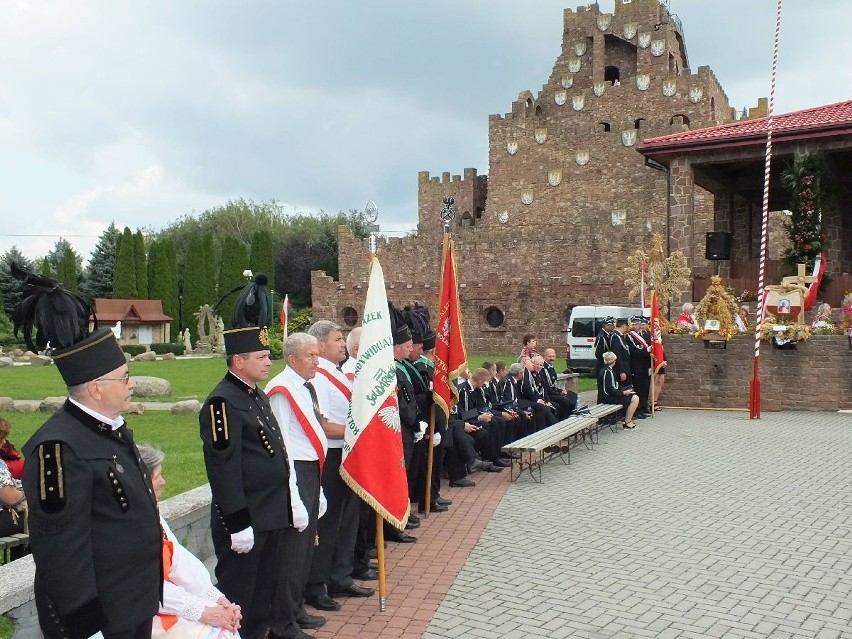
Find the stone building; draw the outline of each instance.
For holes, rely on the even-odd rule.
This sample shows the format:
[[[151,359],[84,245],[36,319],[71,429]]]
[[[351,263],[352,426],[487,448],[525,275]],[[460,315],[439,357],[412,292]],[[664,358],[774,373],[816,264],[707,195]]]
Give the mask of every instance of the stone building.
[[[614,14],[602,13],[597,5],[564,10],[562,48],[541,91],[522,90],[508,114],[489,116],[489,176],[467,167],[461,175],[419,173],[418,180],[419,218],[415,236],[379,240],[377,249],[387,278],[389,298],[399,306],[417,301],[434,307],[438,293],[442,198],[453,195],[457,214],[451,228],[456,244],[466,336],[470,352],[516,352],[524,332],[536,332],[541,346],[565,343],[566,313],[575,304],[628,303],[621,267],[625,258],[638,247],[650,247],[652,235],[659,232],[680,241],[687,232],[695,246],[703,246],[705,232],[712,229],[714,204],[711,194],[696,188],[693,216],[689,227],[672,225],[667,212],[667,172],[649,162],[635,149],[646,138],[727,123],[737,119],[721,86],[709,66],[691,69],[681,24],[660,0],[616,0]],[[344,226],[340,231],[339,281],[316,271],[312,276],[313,316],[334,318],[350,327],[358,324],[366,290],[368,242],[353,237]],[[712,268],[696,250],[691,264],[698,272]]]

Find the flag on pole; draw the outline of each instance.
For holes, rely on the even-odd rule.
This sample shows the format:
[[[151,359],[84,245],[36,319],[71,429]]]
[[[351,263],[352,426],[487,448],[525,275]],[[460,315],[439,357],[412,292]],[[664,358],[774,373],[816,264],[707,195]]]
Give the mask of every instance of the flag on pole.
[[[817,278],[814,282],[810,284],[807,297],[804,304],[804,310],[806,311],[811,309],[816,302],[819,289],[823,275],[826,269],[826,255],[824,250],[818,255],[816,256],[812,275]]]
[[[439,310],[437,322],[437,335],[434,360],[435,366],[433,384],[433,393],[436,406],[443,410],[447,417],[458,400],[458,390],[453,381],[467,366],[467,360],[461,322],[461,312],[458,293],[458,285],[454,253],[454,244],[452,238],[445,232],[443,241],[441,284],[439,299]]]
[[[662,324],[656,291],[652,291],[651,298],[651,348],[652,368],[655,375],[664,364],[665,358],[662,340]]]
[[[371,266],[351,402],[346,425],[340,474],[349,487],[374,509],[381,517],[400,530],[404,529],[410,512],[407,477],[404,463],[400,421],[396,391],[396,368],[393,353],[393,341],[383,272],[378,260],[373,258]]]
[[[282,326],[283,332],[283,339],[286,340],[288,336],[288,326],[289,304],[288,294],[285,294],[279,318]]]

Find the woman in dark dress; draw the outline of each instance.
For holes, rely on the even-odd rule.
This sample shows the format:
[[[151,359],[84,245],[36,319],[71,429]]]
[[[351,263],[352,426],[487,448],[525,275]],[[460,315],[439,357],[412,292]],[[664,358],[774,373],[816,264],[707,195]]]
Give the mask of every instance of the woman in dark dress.
[[[599,386],[598,403],[622,405],[625,409],[625,420],[622,428],[632,429],[636,426],[632,419],[637,409],[639,402],[639,397],[631,387],[620,388],[618,377],[612,368],[618,357],[609,351],[603,354],[604,367],[599,374]]]

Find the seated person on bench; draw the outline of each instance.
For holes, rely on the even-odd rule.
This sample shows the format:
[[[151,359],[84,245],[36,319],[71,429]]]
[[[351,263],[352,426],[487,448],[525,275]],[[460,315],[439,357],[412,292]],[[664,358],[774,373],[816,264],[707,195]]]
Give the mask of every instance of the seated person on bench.
[[[628,429],[636,428],[632,419],[637,409],[639,402],[639,397],[630,385],[621,385],[613,368],[618,356],[610,351],[603,354],[604,367],[599,373],[600,389],[598,397],[598,403],[611,404],[621,404],[625,409],[626,413],[623,428]]]

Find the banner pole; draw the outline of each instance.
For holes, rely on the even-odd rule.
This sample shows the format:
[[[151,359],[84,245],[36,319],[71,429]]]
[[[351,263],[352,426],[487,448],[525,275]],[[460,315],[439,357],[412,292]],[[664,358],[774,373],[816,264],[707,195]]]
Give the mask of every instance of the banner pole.
[[[385,562],[384,521],[378,511],[376,511],[376,539],[378,572],[379,602],[379,612],[386,612],[386,583]]]
[[[432,472],[434,461],[434,445],[435,423],[435,405],[433,401],[431,405],[428,432],[428,445],[426,475],[425,496],[424,513],[427,519],[431,510],[431,484]]]
[[[655,406],[656,404],[655,393],[655,381],[656,373],[653,361],[652,364],[651,370],[650,389],[650,399],[652,419],[655,415],[656,410]]]

